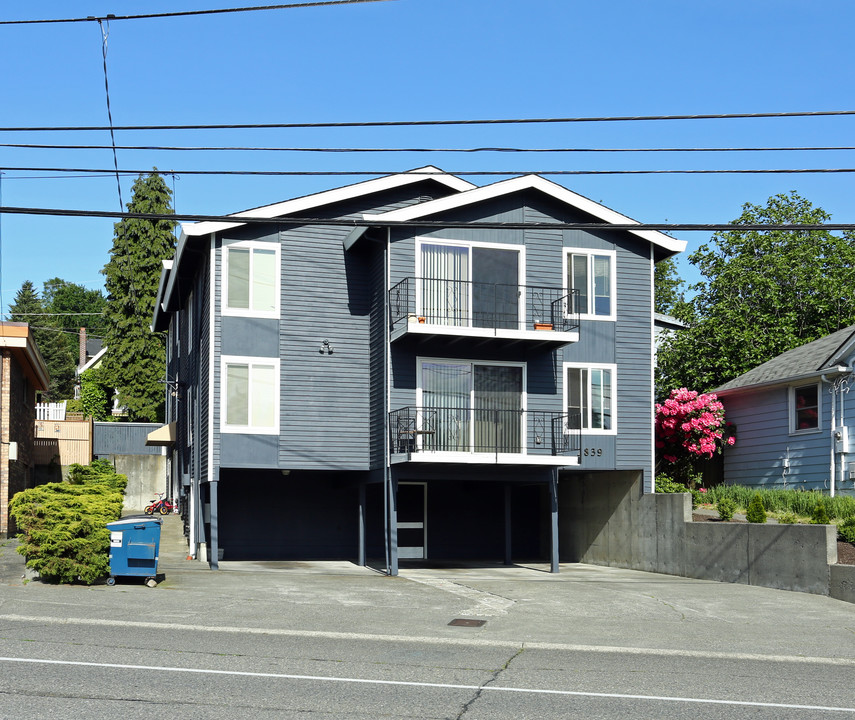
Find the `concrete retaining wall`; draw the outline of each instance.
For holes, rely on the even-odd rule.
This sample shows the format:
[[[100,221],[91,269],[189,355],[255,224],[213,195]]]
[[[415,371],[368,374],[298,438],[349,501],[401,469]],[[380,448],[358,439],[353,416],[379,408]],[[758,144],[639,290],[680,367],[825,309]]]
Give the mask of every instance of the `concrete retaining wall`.
[[[640,473],[610,473],[562,476],[559,488],[560,548],[562,561],[607,565],[709,580],[739,583],[825,595],[855,603],[855,567],[837,566],[836,528],[830,525],[797,525],[691,522],[691,497],[687,494],[642,494]]]
[[[124,510],[141,510],[152,500],[156,498],[155,493],[166,493],[166,457],[162,455],[112,455],[101,458],[111,461],[118,473],[125,474],[128,478],[128,483],[125,495]]]

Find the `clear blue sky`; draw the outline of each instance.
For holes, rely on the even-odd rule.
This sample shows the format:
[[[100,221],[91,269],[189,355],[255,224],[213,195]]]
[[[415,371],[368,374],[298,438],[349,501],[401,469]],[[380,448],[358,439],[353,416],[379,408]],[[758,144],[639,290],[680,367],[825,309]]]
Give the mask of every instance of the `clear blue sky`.
[[[584,3],[567,0],[394,0],[363,4],[183,18],[115,21],[110,26],[107,57],[113,124],[314,122],[602,116],[853,110],[855,4],[850,0],[689,3],[680,1]],[[118,152],[119,168],[176,170],[174,208],[183,213],[225,214],[365,179],[357,177],[202,177],[180,174],[181,169],[403,170],[431,163],[448,170],[544,171],[549,170],[855,167],[855,151],[742,153],[552,154],[340,154],[126,151]],[[423,128],[117,132],[117,144],[390,147],[694,147],[855,145],[855,117],[805,119],[731,120]],[[107,125],[101,38],[96,22],[54,25],[0,26],[0,126]],[[763,203],[770,195],[795,190],[831,213],[836,222],[855,222],[852,174],[601,176],[552,177],[563,185],[638,220],[649,222],[727,222],[739,216],[743,202]],[[113,234],[111,220],[2,215],[2,311],[26,279],[41,284],[55,277],[100,288]],[[1,179],[3,205],[101,210],[119,210],[115,177],[34,178],[45,173],[6,172]],[[49,1],[3,5],[0,20],[100,16],[243,6],[264,3],[191,0]],[[0,166],[112,168],[110,150],[0,149]],[[0,143],[110,144],[109,133],[0,133]],[[695,250],[710,234],[678,233]],[[680,268],[689,281],[698,279],[685,257]],[[121,186],[127,204],[132,178],[125,178]],[[467,178],[482,185],[491,179]]]

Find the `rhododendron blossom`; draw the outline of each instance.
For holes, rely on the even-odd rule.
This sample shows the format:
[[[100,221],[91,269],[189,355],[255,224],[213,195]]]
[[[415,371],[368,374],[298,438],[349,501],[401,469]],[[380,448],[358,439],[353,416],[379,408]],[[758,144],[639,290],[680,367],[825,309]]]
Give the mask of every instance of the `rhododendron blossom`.
[[[702,394],[681,387],[672,391],[669,398],[656,406],[655,428],[656,436],[655,446],[661,459],[669,463],[688,466],[695,459],[711,458],[726,446],[732,446],[735,442],[733,426],[725,421],[723,406],[715,394]]]

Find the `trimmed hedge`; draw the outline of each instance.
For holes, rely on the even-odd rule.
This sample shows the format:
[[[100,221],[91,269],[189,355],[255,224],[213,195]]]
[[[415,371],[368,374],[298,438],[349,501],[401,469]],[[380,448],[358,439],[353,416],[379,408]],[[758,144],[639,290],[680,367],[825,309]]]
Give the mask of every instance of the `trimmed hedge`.
[[[105,524],[120,518],[123,504],[123,493],[127,483],[126,476],[117,474],[107,461],[94,461],[90,466],[72,465],[69,472],[69,482],[49,483],[25,490],[14,495],[10,504],[10,512],[18,525],[19,552],[27,558],[27,567],[39,573],[41,579],[48,582],[67,583],[79,581],[92,585],[109,573],[109,533]]]

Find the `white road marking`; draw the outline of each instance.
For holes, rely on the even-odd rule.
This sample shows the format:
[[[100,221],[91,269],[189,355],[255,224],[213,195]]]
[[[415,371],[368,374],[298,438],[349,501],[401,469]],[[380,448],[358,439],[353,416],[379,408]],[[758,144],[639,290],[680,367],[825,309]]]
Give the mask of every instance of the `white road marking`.
[[[645,648],[598,645],[497,640],[480,637],[420,636],[385,635],[381,634],[249,627],[219,626],[141,621],[0,614],[0,621],[39,624],[98,626],[124,629],[130,627],[162,631],[219,633],[340,640],[369,641],[500,648],[546,650],[646,656],[770,662],[855,667],[855,658],[847,658],[707,651],[660,648]]]
[[[784,709],[855,713],[855,707],[843,707],[777,703],[669,696],[654,696],[630,694],[510,687],[491,685],[471,685],[371,679],[256,672],[123,664],[26,658],[0,657],[0,662],[30,664],[53,665],[108,669],[219,675],[255,678],[392,686],[398,686],[492,692],[507,692],[540,695],[549,695],[650,701]]]

